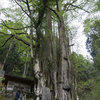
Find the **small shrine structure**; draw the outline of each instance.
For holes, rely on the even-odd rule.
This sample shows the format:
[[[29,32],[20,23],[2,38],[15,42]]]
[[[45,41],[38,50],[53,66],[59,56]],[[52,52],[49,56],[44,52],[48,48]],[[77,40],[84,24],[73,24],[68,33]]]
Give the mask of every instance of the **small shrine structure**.
[[[4,77],[4,80],[1,82],[6,85],[5,86],[3,90],[5,95],[5,97],[12,98],[13,100],[15,96],[17,91],[19,90],[21,94],[20,97],[21,100],[26,100],[27,97],[28,99],[29,94],[32,94],[33,92],[34,85],[34,81],[29,79],[17,76],[5,74],[3,70],[1,71],[0,72],[0,77]]]

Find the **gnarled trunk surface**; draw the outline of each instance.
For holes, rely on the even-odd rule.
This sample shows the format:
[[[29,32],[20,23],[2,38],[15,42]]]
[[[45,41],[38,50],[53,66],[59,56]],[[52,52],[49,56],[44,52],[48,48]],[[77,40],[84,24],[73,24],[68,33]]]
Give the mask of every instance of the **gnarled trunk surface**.
[[[48,12],[46,18],[47,16],[47,30],[45,32],[46,38],[45,49],[41,50],[41,53],[44,53],[37,56],[39,57],[36,61],[36,63],[34,67],[36,77],[38,80],[37,90],[37,94],[40,95],[42,92],[42,87],[46,87],[50,88],[51,94],[51,100],[73,100],[74,95],[73,90],[73,85],[72,87],[73,82],[71,72],[70,55],[70,49],[68,45],[69,45],[69,39],[65,33],[65,29],[63,19],[61,15],[60,17],[61,21],[60,19],[58,22],[59,37],[58,42],[57,40],[55,44],[54,37],[52,34],[52,25],[50,12]],[[43,57],[43,60],[41,60],[41,57]],[[38,97],[37,100],[40,100]],[[59,10],[60,12],[60,9]],[[40,56],[41,55],[43,56]]]

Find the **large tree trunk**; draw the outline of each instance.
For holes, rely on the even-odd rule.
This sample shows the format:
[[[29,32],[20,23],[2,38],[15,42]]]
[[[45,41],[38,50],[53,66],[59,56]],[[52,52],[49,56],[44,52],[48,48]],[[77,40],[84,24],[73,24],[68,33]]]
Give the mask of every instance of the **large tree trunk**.
[[[47,50],[47,54],[46,58],[47,62],[46,63],[49,68],[48,69],[46,73],[46,79],[47,81],[46,86],[50,88],[51,92],[51,100],[54,100],[55,98],[55,92],[57,95],[57,88],[56,84],[57,86],[56,70],[57,72],[56,67],[57,67],[56,62],[56,47],[55,49],[56,44],[55,46],[54,36],[52,32],[52,23],[51,16],[51,12],[49,9],[46,16],[46,24],[47,28],[46,33],[47,49],[45,50]]]
[[[36,62],[34,66],[35,76],[36,77],[38,81],[37,86],[35,86],[35,93],[37,97],[36,100],[40,100],[40,97],[42,93],[42,89],[45,85],[44,82],[43,75],[40,71],[39,59],[37,57]]]
[[[69,39],[67,34],[66,36],[66,32],[65,30],[63,18],[61,14],[60,15],[61,10],[60,6],[61,6],[59,2],[58,8],[59,14],[58,25],[59,38],[59,42],[55,43],[54,37],[52,33],[52,26],[51,15],[50,11],[47,12],[46,19],[46,24],[47,28],[45,32],[45,39],[44,44],[40,43],[40,37],[38,32],[40,32],[38,28],[37,28],[36,32],[37,31],[38,46],[40,46],[36,49],[38,49],[37,55],[35,59],[33,59],[32,39],[32,30],[30,35],[31,37],[31,57],[32,61],[36,59],[36,62],[34,64],[35,64],[33,68],[35,77],[38,81],[36,91],[35,89],[36,95],[41,95],[41,89],[46,86],[47,87],[49,87],[51,91],[51,100],[57,99],[60,100],[72,100],[74,96],[73,95],[73,89],[71,75],[71,71],[70,56]],[[37,100],[40,100],[40,97],[37,97]],[[42,58],[43,56],[43,60],[41,60]],[[56,47],[57,45],[57,49]],[[33,64],[33,62],[31,63]]]
[[[52,27],[51,14],[49,10],[46,17],[46,22],[47,28],[45,32],[46,40],[44,52],[46,53],[42,56],[46,56],[45,57],[44,61],[42,61],[43,65],[42,72],[43,70],[44,76],[46,81],[43,80],[43,82],[46,84],[43,86],[46,86],[50,88],[51,92],[51,100],[57,99],[58,97],[58,100],[72,100],[74,96],[73,95],[73,88],[71,80],[71,68],[70,59],[70,55],[69,40],[68,35],[64,34],[66,33],[64,25],[64,23],[62,15],[58,15],[60,16],[60,19],[58,21],[59,39],[59,43],[55,43],[54,37],[52,33]],[[59,13],[61,10],[59,7]],[[59,61],[59,64],[56,63],[58,63]],[[39,82],[41,83],[40,80]],[[60,6],[60,4],[58,5]],[[57,49],[56,47],[57,45]],[[39,64],[38,66],[40,66]],[[58,62],[57,61],[58,59]]]
[[[59,18],[58,24],[59,36],[59,40],[60,54],[59,68],[58,71],[58,88],[57,86],[58,90],[58,99],[61,100],[72,100],[72,97],[73,93],[71,89],[71,84],[72,86],[71,79],[71,68],[69,56],[69,49],[68,45],[70,44],[66,43],[66,41],[68,42],[68,40],[65,39],[69,39],[67,38],[65,33],[67,32],[65,30],[63,18],[61,14],[59,14],[60,20]],[[61,12],[61,5],[62,4],[58,3],[58,11]]]

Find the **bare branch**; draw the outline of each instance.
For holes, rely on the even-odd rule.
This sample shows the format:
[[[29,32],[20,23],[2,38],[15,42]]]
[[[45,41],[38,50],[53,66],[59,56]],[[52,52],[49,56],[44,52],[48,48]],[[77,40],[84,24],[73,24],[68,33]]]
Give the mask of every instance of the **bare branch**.
[[[59,11],[58,2],[57,0],[56,0],[57,10],[58,11]]]
[[[48,8],[52,11],[53,11],[59,20],[60,22],[61,20],[59,16],[56,11],[49,7]]]
[[[58,21],[56,19],[51,16],[51,17],[54,21]]]
[[[13,37],[15,36],[13,35],[11,35],[5,42],[1,47],[5,46],[6,43]]]
[[[71,4],[70,5],[72,6],[80,9],[86,11],[84,12],[90,13],[90,12],[86,10],[81,7]]]
[[[63,12],[66,8],[67,7],[67,9],[70,7],[68,6],[69,4],[68,2],[64,5]],[[73,2],[71,3],[70,4],[72,4],[75,3],[77,0],[73,0]],[[68,6],[68,7],[67,6]]]
[[[22,0],[22,2],[27,3],[23,0]]]
[[[30,9],[28,0],[26,0],[27,7],[30,14],[31,16],[31,10]]]
[[[15,1],[17,4],[26,15],[30,18],[30,16],[22,7],[16,0]]]
[[[68,23],[69,23],[76,18],[84,14],[86,12],[84,12],[80,14],[75,17],[67,22]]]
[[[63,12],[65,9],[67,12],[69,9],[68,9],[71,6],[75,7],[74,7],[82,10],[86,12],[89,13],[89,11],[86,10],[81,7],[80,7],[80,5],[78,5],[77,6],[73,4],[78,0],[75,0],[71,3],[68,2],[64,5]],[[87,2],[85,3],[84,6],[86,5]],[[67,10],[66,10],[66,7],[67,7]],[[75,9],[72,9],[72,10],[75,10]],[[67,7],[68,6],[68,7]]]

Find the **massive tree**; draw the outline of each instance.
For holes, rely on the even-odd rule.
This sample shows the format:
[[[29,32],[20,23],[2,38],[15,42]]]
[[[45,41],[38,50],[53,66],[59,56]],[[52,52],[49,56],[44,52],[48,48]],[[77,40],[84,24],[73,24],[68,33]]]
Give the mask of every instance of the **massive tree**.
[[[88,2],[90,1],[84,1],[78,2],[78,0],[70,1],[72,0],[67,1],[57,0],[38,0],[40,1],[34,0],[22,0],[20,1],[14,0],[15,4],[14,8],[10,9],[10,10],[14,12],[13,14],[9,12],[3,10],[5,15],[9,17],[6,21],[1,20],[1,25],[0,36],[2,33],[2,36],[7,35],[5,36],[10,35],[9,36],[6,40],[2,46],[4,46],[9,40],[13,38],[22,42],[28,46],[30,47],[30,52],[31,64],[30,66],[33,77],[36,87],[36,91],[35,91],[38,96],[41,94],[41,89],[46,86],[50,88],[52,96],[52,100],[56,99],[61,100],[69,100],[76,99],[74,100],[78,99],[73,97],[78,94],[73,93],[75,88],[73,84],[74,80],[74,74],[72,74],[71,68],[70,55],[71,57],[70,50],[70,40],[69,38],[70,34],[67,22],[71,20],[71,18],[77,17],[77,11],[80,10],[84,12],[88,12],[85,8],[86,4],[90,3]]]

